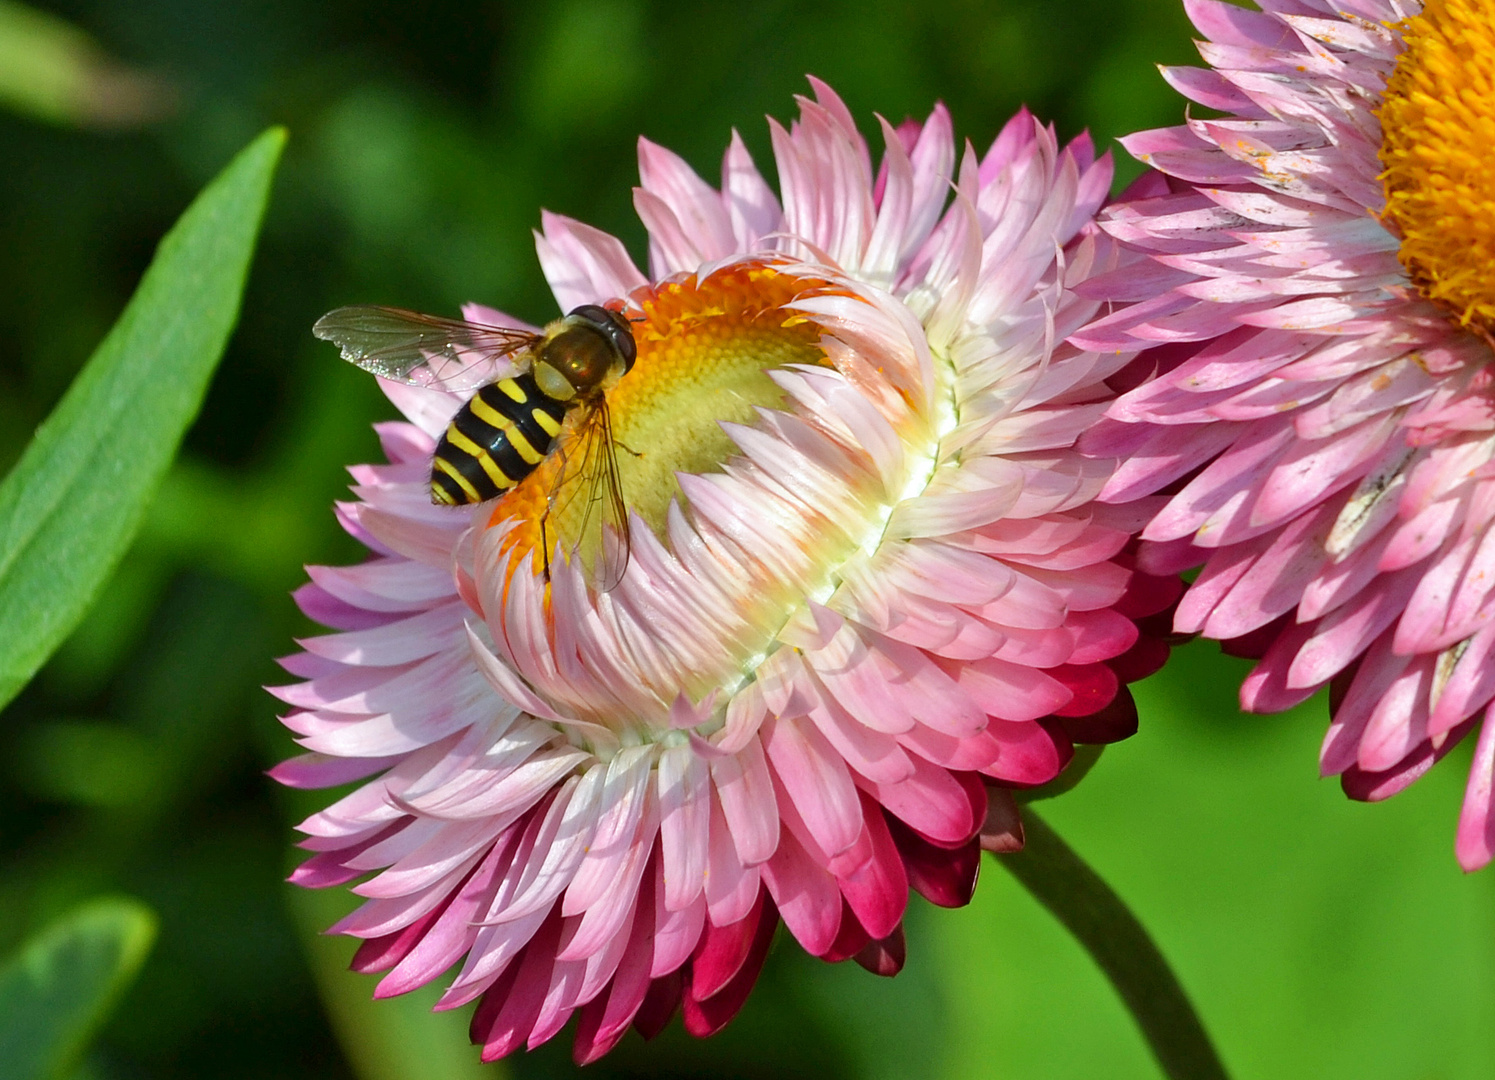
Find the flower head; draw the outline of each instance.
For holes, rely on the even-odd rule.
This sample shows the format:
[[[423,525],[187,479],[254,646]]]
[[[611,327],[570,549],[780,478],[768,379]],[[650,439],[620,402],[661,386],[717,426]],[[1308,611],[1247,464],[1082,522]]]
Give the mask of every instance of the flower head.
[[[301,825],[313,854],[292,879],[316,887],[351,882],[367,902],[334,929],[365,939],[354,968],[387,972],[376,993],[400,994],[463,962],[440,1007],[479,1001],[471,1031],[489,1059],[546,1041],[577,1013],[576,1057],[591,1061],[633,1025],[654,1032],[680,1007],[694,1034],[714,1032],[743,1004],[779,919],[810,953],[892,974],[902,962],[901,922],[910,886],[941,905],[967,901],[981,847],[1021,843],[1011,788],[1044,784],[1066,766],[1074,741],[1108,741],[1130,733],[1136,717],[1120,680],[1149,672],[1162,658],[1128,616],[1150,616],[1176,598],[1169,582],[1131,574],[1120,561],[1137,513],[1093,503],[1110,470],[1072,448],[1110,396],[1102,381],[1128,359],[1062,344],[1097,309],[1071,286],[1114,264],[1116,246],[1090,224],[1112,174],[1083,138],[1064,148],[1026,113],[1015,118],[985,157],[957,153],[946,112],[892,130],[878,173],[842,102],[819,83],[793,128],[772,127],[782,205],[734,136],[718,193],[667,150],[642,142],[636,206],[650,233],[650,275],[639,272],[617,240],[572,220],[546,215],[538,255],[561,308],[609,302],[631,318],[637,358],[607,398],[632,556],[615,587],[596,589],[572,543],[584,532],[589,500],[556,497],[563,444],[501,500],[466,509],[431,505],[426,481],[434,446],[461,399],[431,388],[386,384],[408,421],[379,426],[388,464],[355,468],[357,502],[339,507],[343,522],[375,555],[353,568],[314,567],[297,597],[307,615],[341,632],[308,640],[286,666],[307,681],[277,691],[297,710],[284,719],[309,752],[275,770],[282,782],[311,787],[373,778]],[[474,307],[468,317],[495,324],[506,317]]]
[[[1381,799],[1403,789],[1473,729],[1492,700],[1495,405],[1490,337],[1495,321],[1495,175],[1488,166],[1495,87],[1495,7],[1486,0],[1352,0],[1262,0],[1260,11],[1197,0],[1188,3],[1209,68],[1165,72],[1188,97],[1227,116],[1131,136],[1127,148],[1158,169],[1130,202],[1111,211],[1103,227],[1155,259],[1147,272],[1089,284],[1089,295],[1141,301],[1090,326],[1073,340],[1096,349],[1152,346],[1128,378],[1157,374],[1119,399],[1086,448],[1127,458],[1104,496],[1119,501],[1174,485],[1172,497],[1144,530],[1143,563],[1156,571],[1205,564],[1177,612],[1177,629],[1229,640],[1261,661],[1242,687],[1243,706],[1260,711],[1284,710],[1332,682],[1333,717],[1320,763],[1354,798]],[[1485,864],[1495,847],[1491,794],[1495,725],[1484,724],[1458,832],[1457,857],[1469,870]]]

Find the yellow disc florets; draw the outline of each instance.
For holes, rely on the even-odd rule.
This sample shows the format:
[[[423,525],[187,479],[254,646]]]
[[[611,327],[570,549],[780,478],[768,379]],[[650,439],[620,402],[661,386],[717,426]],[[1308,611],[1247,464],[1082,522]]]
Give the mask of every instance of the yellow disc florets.
[[[1387,198],[1383,221],[1401,237],[1399,257],[1414,284],[1428,298],[1451,312],[1461,323],[1488,336],[1495,328],[1495,0],[1429,0],[1423,12],[1400,26],[1406,47],[1388,83],[1381,111],[1383,181]]]

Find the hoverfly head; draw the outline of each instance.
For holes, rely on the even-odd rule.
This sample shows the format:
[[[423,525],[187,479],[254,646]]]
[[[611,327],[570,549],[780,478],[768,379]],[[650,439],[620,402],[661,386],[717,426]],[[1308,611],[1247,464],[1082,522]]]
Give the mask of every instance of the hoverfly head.
[[[572,310],[571,316],[581,321],[600,334],[612,345],[622,366],[619,374],[626,374],[632,367],[637,355],[636,345],[630,321],[619,311],[598,305],[582,305]]]

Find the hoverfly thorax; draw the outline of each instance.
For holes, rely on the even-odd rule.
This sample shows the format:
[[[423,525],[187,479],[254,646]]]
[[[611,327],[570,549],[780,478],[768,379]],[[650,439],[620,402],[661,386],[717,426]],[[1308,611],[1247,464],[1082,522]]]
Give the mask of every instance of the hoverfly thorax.
[[[557,401],[594,397],[606,393],[631,367],[636,355],[636,346],[629,324],[618,314],[597,305],[582,305],[551,325],[543,339],[535,348],[534,377],[541,391]]]

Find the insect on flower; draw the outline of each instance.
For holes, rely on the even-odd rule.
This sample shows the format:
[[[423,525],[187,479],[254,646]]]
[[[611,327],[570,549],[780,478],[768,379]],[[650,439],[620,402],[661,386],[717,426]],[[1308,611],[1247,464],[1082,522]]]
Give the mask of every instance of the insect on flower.
[[[550,323],[540,332],[444,318],[392,307],[365,305],[338,308],[317,320],[312,333],[339,346],[343,358],[382,378],[457,393],[476,391],[455,414],[434,452],[430,480],[432,502],[449,506],[472,505],[503,497],[552,453],[562,456],[548,495],[546,517],[568,510],[580,494],[578,538],[567,557],[583,553],[595,585],[606,592],[619,582],[629,559],[628,528],[606,395],[635,363],[636,345],[629,322],[621,313],[589,303]],[[550,544],[542,545],[548,575]]]

